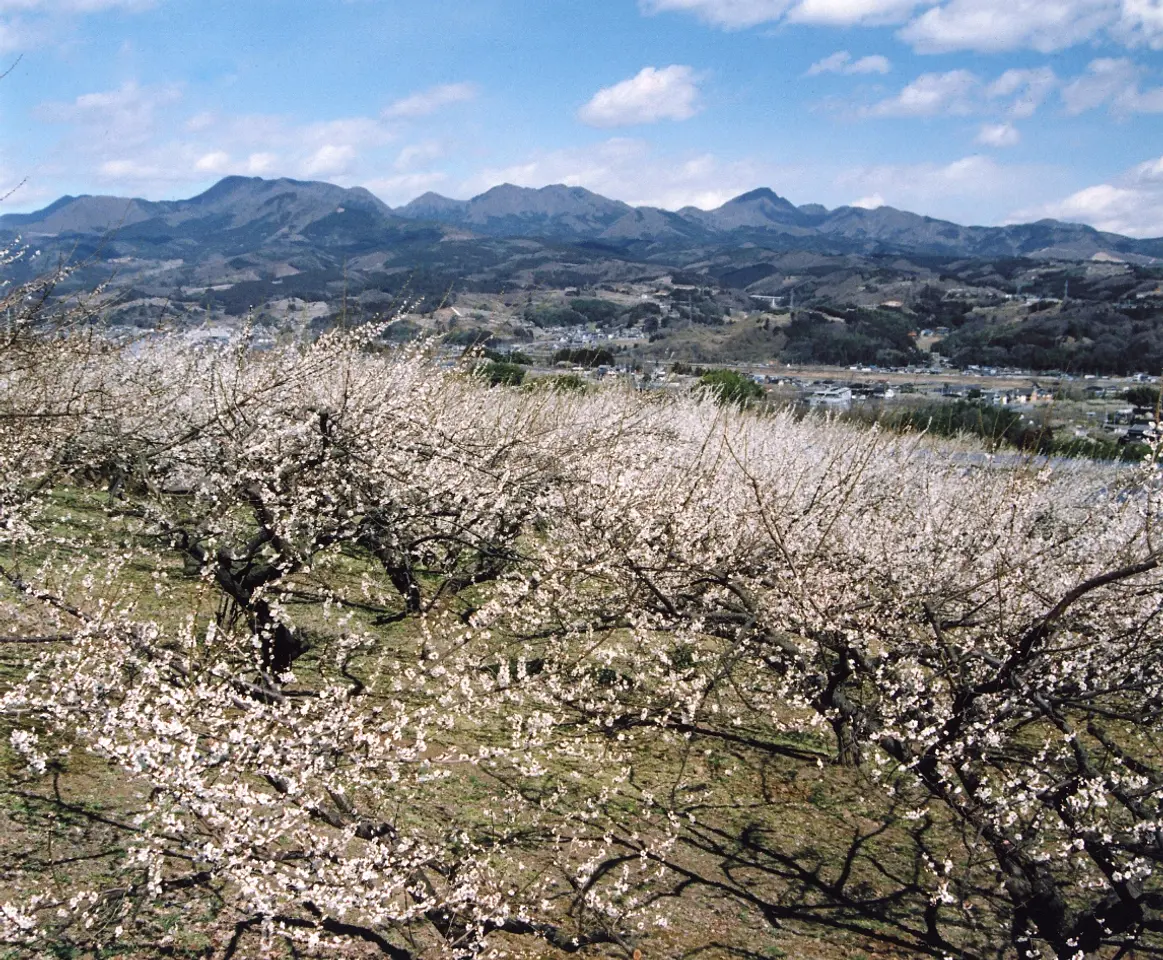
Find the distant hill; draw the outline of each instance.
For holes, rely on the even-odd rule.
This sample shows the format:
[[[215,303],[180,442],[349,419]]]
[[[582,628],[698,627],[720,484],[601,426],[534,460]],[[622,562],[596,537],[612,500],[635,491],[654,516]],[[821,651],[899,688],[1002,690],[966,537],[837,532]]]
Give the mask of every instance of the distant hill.
[[[136,241],[157,243],[161,239],[216,244],[235,238],[252,245],[305,239],[305,233],[334,217],[347,214],[369,230],[400,222],[385,203],[363,188],[346,189],[328,183],[237,177],[227,177],[200,195],[184,200],[158,202],[106,196],[64,197],[36,213],[0,216],[0,230],[20,233],[29,238],[78,234],[110,234],[122,243]]]
[[[787,200],[779,196],[768,188],[761,188],[734,198],[715,210],[703,211],[693,207],[685,207],[678,213],[716,232],[729,232],[737,230],[769,230],[799,234],[810,232],[810,217]]]
[[[598,237],[610,226],[634,210],[629,205],[602,197],[582,188],[557,185],[535,190],[503,183],[468,201],[457,201],[432,193],[428,193],[409,204],[394,211],[397,216],[415,219],[426,219],[467,228],[486,236],[545,236],[592,239]]]
[[[451,199],[433,192],[427,192],[394,212],[398,215],[410,219],[430,220],[439,222],[446,218],[454,221],[462,217],[463,213],[469,202]]]
[[[710,211],[687,207],[677,211],[631,206],[578,187],[556,185],[535,189],[502,184],[464,202],[429,192],[394,211],[365,189],[283,179],[228,177],[203,193],[187,200],[161,202],[102,196],[64,197],[38,212],[0,216],[0,231],[34,237],[113,234],[120,245],[201,245],[234,253],[287,244],[364,251],[395,244],[415,227],[450,228],[484,238],[534,238],[565,242],[596,241],[620,247],[632,258],[701,246],[715,248],[752,243],[782,251],[802,249],[822,254],[892,254],[956,257],[1021,257],[1084,260],[1100,256],[1143,262],[1163,258],[1163,239],[1139,240],[1053,220],[1002,227],[964,226],[891,208],[796,206],[767,187],[750,191]]]

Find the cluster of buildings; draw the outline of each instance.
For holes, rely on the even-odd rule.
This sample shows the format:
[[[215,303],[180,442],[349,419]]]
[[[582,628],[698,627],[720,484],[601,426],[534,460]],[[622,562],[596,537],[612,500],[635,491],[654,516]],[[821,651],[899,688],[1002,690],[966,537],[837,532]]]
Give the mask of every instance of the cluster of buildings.
[[[1156,410],[1138,406],[1123,408],[1108,412],[1104,419],[1103,430],[1118,437],[1120,443],[1154,443],[1163,438],[1163,425],[1156,420]]]

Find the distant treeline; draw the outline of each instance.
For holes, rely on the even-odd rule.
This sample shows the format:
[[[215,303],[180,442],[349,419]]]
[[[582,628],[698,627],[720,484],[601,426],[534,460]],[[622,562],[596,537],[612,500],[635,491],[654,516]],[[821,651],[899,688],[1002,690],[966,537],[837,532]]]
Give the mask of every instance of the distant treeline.
[[[1139,461],[1150,452],[1144,444],[1120,444],[1116,439],[1104,440],[1058,436],[1050,426],[1023,418],[1016,410],[981,402],[960,400],[953,402],[937,402],[913,409],[856,408],[844,415],[844,419],[866,423],[873,422],[900,432],[925,432],[942,437],[971,436],[981,439],[990,450],[1010,449],[1032,454],[1048,456],[1080,457],[1102,460]]]
[[[1146,372],[1158,374],[1163,367],[1163,304],[1157,302],[1120,308],[1111,304],[1081,303],[1063,306],[1048,304],[1042,309],[1035,309],[1018,323],[976,317],[953,331],[933,348],[958,365],[1006,366],[1041,371],[1053,370],[1118,375]]]
[[[556,351],[552,358],[554,363],[566,363],[586,367],[612,366],[614,362],[614,356],[611,350],[604,348],[567,348]]]

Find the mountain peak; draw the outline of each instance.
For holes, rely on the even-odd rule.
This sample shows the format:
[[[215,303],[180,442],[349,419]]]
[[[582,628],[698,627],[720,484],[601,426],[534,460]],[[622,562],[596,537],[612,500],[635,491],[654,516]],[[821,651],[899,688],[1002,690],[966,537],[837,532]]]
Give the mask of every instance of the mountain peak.
[[[789,201],[775,193],[770,187],[761,187],[742,194],[727,202],[733,204],[738,204],[753,203],[761,201],[766,201],[781,205],[785,204],[790,205]]]
[[[378,197],[361,187],[347,188],[321,181],[303,181],[287,178],[269,179],[234,175],[225,177],[204,192],[188,200],[175,202],[180,216],[227,215],[234,225],[276,218],[290,231],[292,224],[301,226],[344,208],[371,212],[380,217],[390,216],[390,209]]]
[[[607,226],[631,210],[627,204],[606,198],[580,187],[555,184],[540,188],[529,188],[503,183],[470,200],[466,209],[466,220],[471,224],[488,226],[489,221],[508,218],[533,219],[542,220],[560,218],[571,221],[574,226],[566,232],[573,232],[582,224]]]
[[[451,204],[460,203],[464,201],[455,200],[433,191],[428,191],[411,201],[413,203],[424,203]]]
[[[231,175],[223,178],[206,190],[190,199],[189,203],[200,203],[215,202],[223,197],[237,192],[247,187],[257,187],[269,182],[257,177],[247,177],[239,175]]]
[[[431,191],[429,191],[393,211],[396,215],[410,219],[424,220],[425,219],[440,222],[448,222],[461,216],[468,205],[467,201],[453,199]]]
[[[762,187],[735,197],[714,210],[703,212],[700,217],[704,223],[717,229],[759,228],[764,229],[773,227],[786,228],[801,228],[806,218],[796,206],[767,187]]]

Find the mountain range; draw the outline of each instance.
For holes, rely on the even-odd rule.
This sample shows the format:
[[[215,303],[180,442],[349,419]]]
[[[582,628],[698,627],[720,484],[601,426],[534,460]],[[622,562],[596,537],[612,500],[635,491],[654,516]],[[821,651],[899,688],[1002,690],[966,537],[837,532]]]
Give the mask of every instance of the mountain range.
[[[27,254],[0,266],[0,285],[53,272],[46,264],[71,264],[55,290],[66,301],[75,293],[98,290],[101,321],[118,328],[211,328],[247,317],[266,328],[322,330],[353,318],[384,317],[403,309],[446,336],[517,343],[588,323],[586,310],[613,311],[621,328],[640,326],[646,353],[692,362],[902,363],[918,356],[914,336],[923,330],[943,331],[942,350],[959,363],[1110,372],[1157,370],[1163,361],[1163,239],[1135,239],[1053,220],[1000,227],[964,226],[891,208],[798,206],[765,187],[742,194],[714,209],[635,207],[572,185],[531,189],[504,184],[465,201],[428,193],[394,210],[367,190],[317,182],[228,177],[194,198],[166,201],[100,196],[64,197],[40,211],[0,216],[0,249],[23,246]],[[420,328],[410,321],[393,326],[393,336],[412,337]],[[775,312],[793,302],[801,309],[794,315]]]
[[[766,187],[743,194],[712,210],[634,207],[575,186],[556,185],[535,189],[503,184],[469,200],[455,200],[430,192],[394,210],[363,188],[345,188],[323,182],[227,177],[205,192],[186,200],[159,201],[103,196],[67,196],[34,213],[0,215],[0,232],[40,244],[46,238],[79,242],[83,250],[100,238],[123,256],[184,256],[187,260],[213,254],[237,256],[270,247],[353,253],[450,240],[527,238],[592,247],[633,260],[691,262],[707,255],[708,249],[753,245],[777,251],[803,250],[826,255],[859,254],[986,258],[1015,257],[1067,260],[1120,259],[1143,263],[1163,259],[1163,239],[1135,239],[1055,220],[999,227],[964,226],[891,208],[797,206]]]

